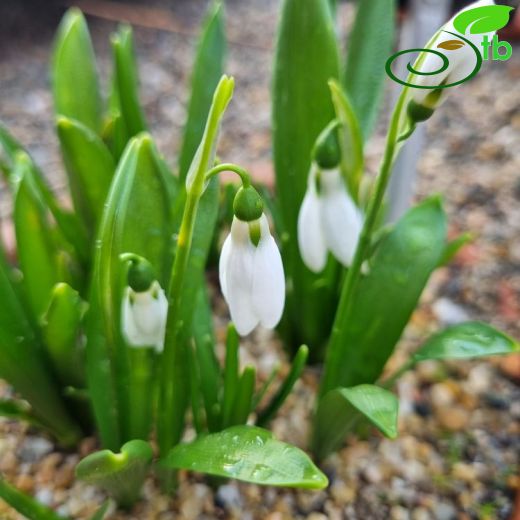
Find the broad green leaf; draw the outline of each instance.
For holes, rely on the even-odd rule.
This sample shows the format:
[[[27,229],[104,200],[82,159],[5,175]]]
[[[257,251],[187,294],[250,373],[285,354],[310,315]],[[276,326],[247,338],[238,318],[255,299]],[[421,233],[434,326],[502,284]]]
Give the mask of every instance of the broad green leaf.
[[[222,5],[216,2],[211,4],[201,34],[192,74],[191,85],[191,96],[188,108],[188,115],[184,130],[184,136],[179,158],[179,175],[181,179],[185,178],[194,155],[202,137],[206,120],[212,100],[213,93],[223,72],[223,66],[226,47],[223,22]]]
[[[51,509],[30,496],[20,491],[6,482],[3,478],[0,478],[0,498],[1,498],[25,518],[29,520],[68,520],[63,517],[58,515]]]
[[[15,281],[10,267],[0,245],[0,376],[13,386],[20,395],[31,404],[32,414],[36,420],[42,423],[53,432],[63,444],[70,445],[77,441],[79,432],[69,417],[62,402],[58,389],[55,385],[44,361],[34,328],[34,321],[29,318],[25,308],[24,300],[21,294],[21,287]]]
[[[332,79],[329,84],[337,118],[341,123],[339,130],[341,151],[342,155],[341,160],[342,171],[352,196],[356,202],[359,198],[359,187],[363,172],[363,138],[360,132],[359,123],[348,97],[342,89],[339,83]]]
[[[52,87],[56,114],[65,116],[78,121],[97,133],[101,132],[101,104],[94,52],[85,18],[78,8],[70,8],[64,16],[60,24],[56,37],[52,63]]]
[[[387,390],[373,385],[364,384],[349,388],[338,388],[329,392],[321,401],[315,421],[315,428],[312,441],[313,451],[320,460],[333,451],[339,448],[349,430],[362,418],[365,418],[387,437],[393,439],[397,437],[398,401],[397,397]]]
[[[104,450],[93,453],[81,460],[76,467],[76,477],[86,482],[103,488],[109,495],[113,497],[120,506],[127,508],[131,507],[140,497],[140,490],[150,468],[153,456],[153,451],[149,443],[141,440],[133,440],[124,444],[121,448],[120,453],[115,453],[109,450]]]
[[[305,367],[309,352],[308,347],[304,345],[302,345],[293,359],[289,373],[284,381],[269,403],[263,411],[258,414],[257,424],[260,426],[265,426],[274,416],[279,409],[283,404],[292,390],[295,384],[301,375]]]
[[[316,467],[305,453],[298,448],[274,439],[271,433],[261,428],[248,426],[234,426],[223,431],[202,437],[189,444],[181,444],[172,449],[168,455],[160,464],[168,468],[189,470],[227,478],[235,479],[262,485],[321,489],[326,487],[328,483],[327,477]]]
[[[128,137],[132,137],[147,129],[145,118],[139,101],[138,86],[138,72],[135,57],[132,29],[127,25],[122,25],[112,37],[111,41],[114,61],[114,89],[116,89],[120,112],[125,124],[125,127],[128,133]]]
[[[83,317],[88,304],[82,300],[77,292],[65,283],[59,283],[52,290],[49,306],[42,318],[41,327],[47,353],[63,385],[81,388],[84,384],[84,353],[80,346],[80,329]]]
[[[95,257],[90,302],[91,307],[88,313],[87,371],[88,385],[91,390],[93,404],[104,445],[112,449],[117,449],[121,440],[130,438],[129,426],[131,410],[127,388],[130,367],[120,329],[121,285],[123,265],[119,258],[121,254],[132,253],[146,258],[153,266],[160,285],[165,289],[171,261],[172,240],[171,197],[161,160],[149,135],[142,134],[131,140],[119,164],[114,177],[99,230]]]
[[[514,8],[504,5],[487,5],[466,10],[460,13],[453,21],[453,25],[458,32],[464,35],[469,30],[469,34],[481,34],[496,31],[504,27],[509,21],[510,13]]]
[[[409,210],[390,233],[382,239],[369,266],[369,273],[360,280],[348,315],[343,317],[345,325],[334,344],[330,343],[321,388],[321,396],[339,386],[350,387],[365,383],[372,383],[377,380],[417,305],[422,292],[444,251],[446,236],[446,219],[439,198],[434,197]]]
[[[338,51],[332,18],[328,0],[284,0],[282,4],[275,59],[272,96],[273,146],[277,198],[282,224],[279,234],[283,231],[282,254],[291,289],[288,293],[281,330],[290,349],[295,351],[302,343],[310,345],[311,355],[316,354],[328,335],[336,296],[337,264],[333,262],[322,275],[314,275],[305,267],[300,257],[297,242],[297,217],[307,186],[307,180],[311,162],[311,152],[319,134],[335,116],[327,81],[339,77]]]
[[[480,322],[467,322],[450,327],[439,333],[434,335],[417,351],[412,356],[413,362],[435,359],[461,359],[512,353],[520,351],[520,344],[516,341],[488,325]]]
[[[75,207],[84,217],[88,221],[95,225],[99,223],[106,198],[115,169],[115,164],[110,152],[99,136],[87,127],[78,121],[60,116],[57,120],[57,131],[60,141],[62,153],[69,178],[69,183]]]
[[[61,280],[58,256],[59,250],[46,212],[35,190],[31,177],[31,161],[24,153],[19,153],[14,169],[15,187],[13,218],[17,245],[17,256],[23,276],[23,283],[28,300],[35,319],[39,319],[46,309],[52,289]]]
[[[360,122],[365,139],[370,135],[374,127],[382,95],[384,82],[386,77],[385,64],[393,49],[396,22],[395,18],[396,0],[358,0],[358,6],[355,21],[348,42],[346,67],[344,71],[343,82]]]

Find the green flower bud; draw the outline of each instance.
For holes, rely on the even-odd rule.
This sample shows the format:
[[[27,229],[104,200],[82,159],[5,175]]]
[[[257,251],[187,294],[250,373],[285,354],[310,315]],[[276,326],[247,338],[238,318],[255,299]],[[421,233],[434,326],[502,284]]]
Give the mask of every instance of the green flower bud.
[[[264,205],[262,198],[252,186],[248,186],[246,187],[241,187],[238,191],[234,199],[233,206],[234,215],[243,222],[250,222],[259,219],[263,213]]]
[[[415,123],[423,122],[429,119],[434,113],[435,109],[421,104],[416,103],[415,101],[411,100],[408,105],[407,110],[408,115],[411,121]]]
[[[149,261],[144,258],[132,254],[120,256],[122,260],[128,260],[130,263],[127,274],[127,285],[134,291],[138,293],[148,291],[156,279],[153,268]]]
[[[328,125],[321,133],[316,140],[313,150],[313,158],[320,168],[327,169],[331,169],[337,167],[341,159],[341,154],[337,132],[337,127],[339,126],[339,122],[335,120]]]

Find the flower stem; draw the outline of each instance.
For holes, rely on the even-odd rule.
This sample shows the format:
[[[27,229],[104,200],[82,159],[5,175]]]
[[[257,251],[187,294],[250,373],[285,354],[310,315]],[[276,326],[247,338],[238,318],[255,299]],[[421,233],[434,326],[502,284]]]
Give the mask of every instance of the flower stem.
[[[251,177],[249,173],[244,169],[239,166],[232,163],[223,163],[214,167],[206,173],[205,178],[207,182],[213,177],[221,172],[228,171],[236,173],[240,177],[243,187],[246,188],[251,185]]]
[[[404,140],[400,139],[403,112],[406,108],[405,103],[408,90],[404,88],[393,112],[386,143],[385,151],[378,175],[375,182],[363,227],[352,264],[348,271],[342,290],[340,300],[335,317],[325,363],[323,376],[320,389],[320,399],[329,391],[340,385],[339,373],[343,351],[347,346],[342,343],[342,332],[348,326],[356,289],[359,282],[363,263],[368,255],[378,216],[391,175],[393,165],[398,152]]]
[[[233,87],[233,79],[224,76],[216,89],[200,148],[195,157],[194,172],[193,177],[187,179],[187,189],[186,202],[178,236],[176,253],[168,290],[168,301],[169,305],[164,348],[161,361],[160,387],[157,420],[157,434],[160,454],[163,458],[172,447],[180,441],[184,428],[186,411],[189,401],[189,371],[187,346],[184,340],[186,336],[182,319],[182,300],[184,280],[186,276],[198,206],[203,194],[207,168],[212,157],[212,152],[217,136],[220,120],[232,95]],[[164,484],[166,488],[170,488],[172,483],[171,475],[167,475]]]

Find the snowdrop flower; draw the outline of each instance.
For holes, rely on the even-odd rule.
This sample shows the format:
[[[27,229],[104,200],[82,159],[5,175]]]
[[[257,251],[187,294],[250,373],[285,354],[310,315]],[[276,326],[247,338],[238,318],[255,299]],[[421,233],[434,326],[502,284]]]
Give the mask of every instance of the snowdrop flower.
[[[281,256],[274,239],[271,235],[267,219],[262,211],[263,203],[252,187],[240,189],[234,203],[235,216],[232,223],[230,235],[226,238],[222,249],[219,266],[219,274],[222,293],[229,306],[232,321],[240,335],[247,335],[259,324],[267,328],[274,328],[281,319],[285,300],[285,280]]]
[[[431,52],[420,54],[413,68],[423,74],[413,75],[412,84],[419,86],[436,86],[452,84],[469,77],[477,66],[479,57],[472,46],[458,38],[455,34],[461,34],[457,30],[454,23],[455,18],[463,12],[476,8],[495,5],[494,0],[480,0],[471,4],[459,12],[446,23],[430,43],[427,48],[443,54],[448,59],[448,65],[445,70],[441,70],[444,61],[440,57]],[[416,110],[416,121],[426,120],[443,99],[447,89],[435,90],[431,89],[411,88],[412,102],[412,118]],[[483,54],[482,42],[487,38],[489,42],[493,38],[495,31],[478,34],[471,33],[471,25],[463,36],[476,47],[481,55]],[[439,74],[431,74],[438,70]]]
[[[150,281],[148,272],[143,275],[143,271],[138,264],[133,264],[129,269],[129,285],[125,288],[122,302],[121,323],[123,337],[130,347],[152,347],[158,352],[163,351],[168,304],[164,291],[156,280]]]
[[[315,272],[321,272],[325,267],[329,250],[344,266],[349,266],[352,262],[363,223],[363,217],[348,192],[339,169],[319,169],[316,163],[312,164],[308,180],[308,188],[301,206],[298,219],[298,242],[301,255],[304,262],[309,269]]]

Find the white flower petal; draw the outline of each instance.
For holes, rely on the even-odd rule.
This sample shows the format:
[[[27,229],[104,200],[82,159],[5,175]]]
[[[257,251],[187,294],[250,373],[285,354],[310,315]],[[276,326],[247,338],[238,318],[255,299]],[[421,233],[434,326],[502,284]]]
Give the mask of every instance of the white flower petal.
[[[122,307],[122,332],[125,339],[129,346],[138,347],[154,347],[160,351],[163,347],[168,307],[167,298],[157,282],[154,282],[149,290],[138,293],[127,287],[123,300]]]
[[[325,268],[327,257],[327,251],[320,218],[320,201],[315,191],[308,190],[305,196],[299,213],[297,226],[299,250],[303,261],[308,268],[314,272],[320,272]]]
[[[361,213],[349,195],[338,171],[325,171],[323,177],[323,189],[321,209],[321,221],[327,246],[336,258],[345,266],[351,265],[363,223],[363,219]]]
[[[219,278],[221,290],[223,295],[226,300],[227,297],[227,282],[226,278],[227,266],[229,259],[229,255],[231,247],[231,235],[228,235],[223,244],[220,256],[219,263]]]
[[[223,267],[222,279],[225,280],[226,293],[225,298],[229,307],[232,321],[240,335],[247,335],[260,323],[253,308],[252,297],[254,254],[256,249],[249,239],[249,228],[247,223],[234,218],[230,235],[231,239],[226,261]]]
[[[253,306],[255,312],[263,326],[271,329],[275,327],[282,317],[285,300],[285,280],[282,259],[276,243],[270,233],[265,215],[261,217],[262,232],[260,241],[254,255],[253,282],[252,290]]]

